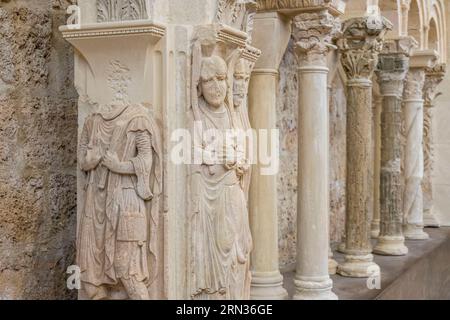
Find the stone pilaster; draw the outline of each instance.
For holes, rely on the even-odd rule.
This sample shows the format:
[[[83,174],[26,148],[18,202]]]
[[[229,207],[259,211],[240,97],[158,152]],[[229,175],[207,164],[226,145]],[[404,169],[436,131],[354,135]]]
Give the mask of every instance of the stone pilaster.
[[[328,267],[329,249],[329,158],[329,136],[327,78],[328,73],[327,62],[327,57],[335,31],[339,29],[340,23],[326,10],[312,13],[301,13],[294,18],[294,25],[293,35],[295,42],[295,48],[299,63],[299,114],[298,135],[299,146],[298,169],[297,254],[297,261],[295,281],[296,291],[293,299],[338,299],[332,291],[332,281],[329,275]]]
[[[370,237],[371,210],[373,209],[372,182],[373,153],[371,141],[372,137],[372,85],[371,78],[378,60],[378,54],[382,48],[382,38],[391,25],[387,20],[381,17],[375,20],[371,17],[361,17],[350,19],[344,22],[343,35],[338,44],[341,54],[341,60],[343,68],[347,76],[347,167],[346,200],[346,213],[345,262],[338,267],[338,273],[344,276],[355,277],[367,277],[379,273],[379,268],[373,261]]]
[[[439,94],[436,89],[445,76],[446,68],[446,64],[440,64],[426,69],[425,74],[424,97],[424,134],[423,138],[424,158],[424,177],[422,182],[423,194],[424,216],[424,227],[439,227],[440,223],[439,222],[433,213],[433,199],[432,178],[434,163],[433,133],[432,131],[433,119],[434,103],[435,99]]]
[[[404,83],[409,66],[409,54],[412,46],[417,44],[411,37],[385,40],[383,52],[379,56],[379,62],[377,70],[378,80],[382,97],[381,130],[381,151],[380,174],[380,233],[374,252],[383,255],[406,255],[408,250],[404,243],[404,238],[402,232],[402,206],[401,171],[401,138],[402,114],[401,105]]]

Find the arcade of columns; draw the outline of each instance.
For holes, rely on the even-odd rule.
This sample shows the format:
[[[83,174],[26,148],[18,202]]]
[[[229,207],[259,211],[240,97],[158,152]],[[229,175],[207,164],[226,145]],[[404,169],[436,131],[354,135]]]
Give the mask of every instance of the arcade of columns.
[[[112,89],[117,103],[148,103],[153,119],[136,124],[131,131],[147,132],[151,141],[160,141],[141,151],[153,149],[153,157],[162,160],[162,180],[157,187],[162,196],[156,204],[155,184],[149,186],[155,197],[142,199],[153,203],[150,219],[154,224],[153,232],[122,236],[130,243],[134,241],[149,242],[149,256],[158,257],[148,265],[159,272],[143,273],[142,278],[154,278],[148,288],[150,298],[187,298],[200,299],[219,298],[286,299],[287,295],[279,268],[276,175],[262,175],[259,164],[254,165],[250,174],[237,175],[245,182],[248,176],[248,212],[236,199],[241,192],[203,175],[202,170],[190,172],[189,166],[177,166],[169,161],[170,132],[189,123],[191,117],[216,127],[231,126],[233,115],[229,123],[211,119],[223,103],[234,101],[232,110],[243,118],[239,126],[251,125],[253,129],[276,129],[276,98],[280,63],[289,42],[293,38],[298,65],[298,133],[297,250],[294,299],[336,299],[330,274],[336,273],[345,277],[368,277],[381,272],[373,260],[373,253],[384,255],[407,255],[406,239],[427,240],[423,227],[438,224],[432,212],[432,138],[433,105],[437,87],[445,73],[444,44],[432,46],[426,29],[408,31],[411,1],[363,1],[320,0],[300,1],[191,1],[192,8],[177,0],[169,9],[160,1],[140,1],[143,16],[120,21],[109,6],[93,7],[88,1],[78,0],[79,12],[72,24],[61,28],[66,39],[76,47],[76,82],[79,93],[80,128],[94,108],[102,115],[101,105],[110,103],[108,90]],[[345,255],[345,261],[337,266],[332,257],[329,232],[329,95],[330,69],[336,69],[345,80],[347,103],[347,138],[346,219],[344,239],[339,248]],[[200,237],[215,237],[216,223],[202,220],[202,214],[224,214],[225,220],[230,206],[243,213],[244,219],[234,226],[244,224],[248,213],[252,245],[246,246],[246,231],[236,231],[237,262],[229,261],[219,254],[223,248],[204,248]],[[210,78],[220,84],[222,68],[228,80],[222,83],[238,92],[238,77],[251,74],[249,83],[243,85],[248,106],[224,91],[224,100],[215,103],[208,92]],[[121,176],[129,172],[124,162],[116,164],[113,156],[107,155],[104,166]],[[104,297],[105,293],[100,285],[91,291],[92,281],[87,273],[85,294],[89,298]],[[129,282],[122,281],[123,288],[111,291],[119,296],[124,287],[129,297],[146,298],[147,294],[131,291]],[[386,3],[399,5],[395,18],[383,16]],[[87,195],[79,201],[79,216],[92,209]],[[139,180],[151,168],[132,160]],[[140,115],[143,110],[128,108],[131,121]],[[419,6],[442,5],[442,1],[418,1]],[[90,246],[85,234],[78,234],[80,246]],[[227,164],[227,170],[246,171],[244,166]],[[86,150],[91,150],[93,133],[88,130]],[[84,268],[90,269],[89,254],[85,254]],[[96,266],[111,278],[108,267]],[[120,282],[121,277],[115,274],[110,285]],[[217,187],[223,188],[224,200],[216,193]],[[379,88],[379,97],[374,96],[373,83]],[[80,194],[88,194],[90,189],[79,187]],[[224,173],[224,179],[232,181],[233,174]],[[147,138],[139,135],[137,142],[143,144]],[[377,238],[376,246],[372,249],[371,238]],[[80,173],[79,180],[83,186],[85,176]],[[82,225],[80,229],[89,234],[89,228]],[[124,250],[119,241],[114,248]],[[202,191],[210,196],[203,200]],[[107,238],[102,245],[109,248]],[[213,230],[204,226],[210,222]]]

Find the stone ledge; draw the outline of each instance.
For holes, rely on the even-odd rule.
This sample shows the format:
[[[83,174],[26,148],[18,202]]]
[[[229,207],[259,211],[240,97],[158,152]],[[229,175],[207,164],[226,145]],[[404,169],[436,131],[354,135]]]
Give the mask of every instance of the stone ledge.
[[[368,290],[367,285],[367,279],[347,278],[337,275],[332,276],[333,284],[333,290],[338,296],[340,300],[380,300],[399,299],[403,300],[414,299],[450,299],[450,266],[448,262],[450,258],[450,227],[443,228],[427,228],[426,232],[430,235],[430,240],[422,241],[405,241],[406,246],[410,249],[408,255],[398,257],[374,255],[374,261],[381,267],[381,290]],[[284,277],[284,285],[291,299],[295,290],[293,280],[294,272],[285,272]],[[334,251],[334,259],[339,263],[343,262],[344,255]]]

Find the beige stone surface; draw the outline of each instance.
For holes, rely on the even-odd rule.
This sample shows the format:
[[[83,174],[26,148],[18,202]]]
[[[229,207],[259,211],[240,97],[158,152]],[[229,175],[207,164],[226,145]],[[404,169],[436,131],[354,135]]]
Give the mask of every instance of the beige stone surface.
[[[66,268],[74,262],[76,190],[75,168],[76,164],[76,95],[72,82],[72,51],[57,32],[57,27],[65,21],[64,7],[69,2],[48,1],[44,2],[16,1],[1,2],[0,8],[0,121],[0,299],[55,299],[74,298],[77,293],[68,291],[65,286]]]
[[[76,1],[81,7],[81,24],[94,23],[98,20],[95,0],[0,0],[0,281],[0,299],[32,298],[45,299],[61,299],[76,298],[77,293],[66,289],[66,268],[74,263],[77,201],[79,208],[83,202],[77,194],[77,171],[76,167],[77,129],[81,130],[85,117],[91,112],[91,100],[86,96],[78,98],[73,84],[74,78],[81,79],[83,75],[72,71],[74,63],[85,72],[89,67],[79,55],[74,59],[72,50],[57,28],[65,23],[68,16],[64,10]],[[240,13],[234,14],[235,1],[221,0],[131,0],[130,2],[149,4],[147,12],[126,12],[127,20],[140,27],[146,25],[137,18],[148,17],[158,33],[164,24],[167,36],[147,58],[155,67],[156,80],[137,81],[143,86],[133,84],[132,100],[152,104],[164,138],[163,153],[168,154],[172,145],[168,142],[172,130],[186,125],[186,112],[190,107],[190,59],[195,25],[208,25],[212,22],[219,22],[249,33],[253,28]],[[273,189],[273,197],[268,198],[265,218],[260,220],[261,228],[254,226],[254,230],[261,230],[256,252],[259,270],[268,271],[266,280],[282,288],[278,270],[293,270],[296,263],[297,240],[298,188],[297,184],[299,153],[297,131],[307,129],[299,126],[305,119],[298,119],[298,64],[294,54],[294,43],[290,42],[286,50],[261,57],[269,62],[282,59],[278,75],[271,70],[271,78],[262,80],[270,89],[271,105],[277,108],[267,117],[257,115],[264,124],[269,119],[272,126],[280,129],[281,162],[278,176],[262,180],[261,194]],[[445,0],[348,1],[344,17],[360,17],[366,14],[367,4],[379,5],[382,14],[394,24],[389,36],[413,35],[419,43],[422,54],[418,60],[436,52],[439,56],[436,62],[446,63],[449,42],[445,19],[450,18],[449,6]],[[161,266],[161,271],[169,276],[160,280],[165,292],[161,296],[178,299],[187,297],[188,290],[186,269],[188,237],[186,212],[190,197],[186,190],[187,172],[185,167],[166,162],[164,192],[171,195],[165,198],[160,234],[167,233],[167,246],[161,245],[165,261],[172,262]],[[335,56],[330,63],[329,92],[329,234],[332,243],[341,242],[344,233],[346,192],[346,133],[347,102],[344,73]],[[432,176],[432,188],[426,180],[424,207],[432,206],[432,212],[443,226],[450,225],[450,183],[449,168],[450,122],[449,93],[450,77],[448,73],[439,88],[443,94],[436,99],[432,122],[425,116],[425,140],[433,132],[434,170],[427,172],[426,158],[429,148],[425,147],[425,176]],[[270,14],[270,10],[279,9],[286,20],[303,10],[330,3],[332,12],[339,14],[344,11],[344,1],[280,1],[266,0],[260,2],[264,14]],[[119,47],[109,46],[94,40],[92,44],[109,49],[104,52],[125,60],[129,57],[123,48],[140,48],[131,52],[144,52],[145,43],[127,35]],[[102,65],[100,55],[87,58],[96,75],[101,74],[110,61]],[[96,99],[108,96],[107,86],[100,82],[89,94]],[[246,43],[242,33],[226,33],[227,40],[245,47]],[[136,67],[131,71],[139,78],[144,67]],[[270,45],[269,34],[265,32],[260,39]],[[120,23],[103,30],[108,32],[121,27]],[[130,61],[142,61],[144,54],[137,55]],[[371,256],[364,256],[361,261],[370,262]],[[411,156],[421,156],[416,148]],[[95,77],[86,77],[86,82],[92,81]],[[432,189],[432,197],[428,197],[428,189]]]
[[[298,93],[298,76],[296,71],[298,64],[293,51],[293,43],[291,42],[288,47],[280,66],[280,72],[277,95],[277,127],[280,131],[280,168],[277,180],[278,199],[277,204],[278,210],[279,238],[278,242],[280,258],[280,266],[282,269],[291,268],[295,265],[296,245],[296,232],[297,228],[296,219],[297,198],[296,194],[297,190],[297,171],[298,145],[297,141]]]

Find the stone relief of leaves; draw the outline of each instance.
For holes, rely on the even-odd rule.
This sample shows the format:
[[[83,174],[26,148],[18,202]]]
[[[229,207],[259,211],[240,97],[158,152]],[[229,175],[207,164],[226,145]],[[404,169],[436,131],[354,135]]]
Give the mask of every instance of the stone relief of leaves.
[[[147,10],[145,0],[97,0],[97,18],[98,22],[119,21],[134,20],[145,19],[147,18],[146,14]]]

